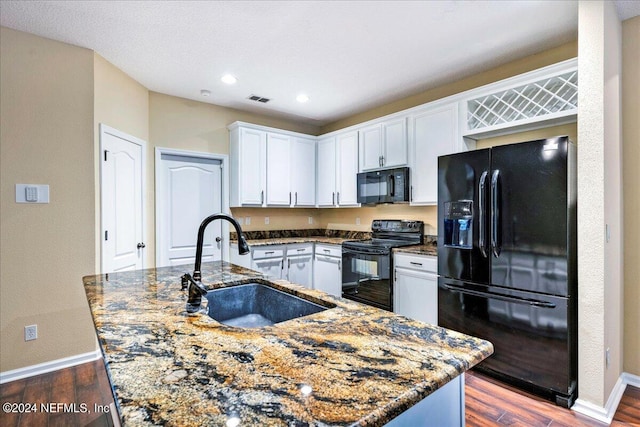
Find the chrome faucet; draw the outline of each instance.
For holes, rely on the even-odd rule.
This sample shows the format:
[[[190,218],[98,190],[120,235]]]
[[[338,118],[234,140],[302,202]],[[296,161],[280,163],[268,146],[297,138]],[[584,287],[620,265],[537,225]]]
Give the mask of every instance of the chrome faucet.
[[[250,250],[240,226],[234,218],[226,214],[218,213],[205,218],[200,225],[198,230],[195,263],[193,275],[186,273],[181,277],[182,290],[188,289],[188,298],[186,306],[187,313],[195,313],[200,309],[202,296],[206,295],[207,290],[201,281],[201,268],[205,229],[211,222],[217,219],[224,219],[231,223],[234,227],[238,236],[238,250],[240,255],[248,254]]]

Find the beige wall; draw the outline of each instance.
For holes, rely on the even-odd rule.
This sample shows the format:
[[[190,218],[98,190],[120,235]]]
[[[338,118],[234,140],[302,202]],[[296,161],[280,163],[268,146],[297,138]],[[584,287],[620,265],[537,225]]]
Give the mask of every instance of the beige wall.
[[[96,350],[96,342],[87,302],[80,277],[93,273],[95,265],[95,215],[93,101],[93,52],[6,28],[0,28],[0,86],[2,91],[0,105],[0,219],[0,244],[2,252],[0,263],[0,368],[2,372]],[[49,184],[50,188],[50,204],[15,204],[15,183]],[[32,324],[38,324],[38,340],[24,342],[23,327]]]
[[[578,151],[578,302],[579,400],[604,407],[616,380],[621,373],[620,308],[620,223],[621,206],[618,198],[619,176],[614,175],[619,169],[620,124],[619,119],[619,86],[616,77],[620,75],[619,53],[620,49],[619,31],[620,27],[612,2],[579,2],[579,64],[580,76],[578,136],[580,147]],[[611,366],[605,365],[605,351],[608,347],[611,352]],[[611,240],[605,240],[605,224],[609,224],[611,231]]]
[[[640,56],[640,17],[636,17],[623,22],[622,29],[623,66],[622,83],[623,139],[623,186],[624,208],[624,353],[623,371],[640,376],[640,261],[640,222],[637,217],[640,210]]]
[[[371,231],[371,223],[373,219],[396,219],[421,220],[425,222],[425,234],[430,235],[437,235],[437,206],[411,206],[402,204],[400,205],[381,205],[373,207],[328,209],[323,209],[321,215],[321,224],[323,228],[328,228],[342,230]],[[360,225],[355,224],[359,218]]]
[[[324,209],[307,208],[298,208],[294,209],[286,208],[231,208],[232,215],[240,222],[243,230],[248,231],[273,230],[294,230],[315,229],[323,227],[320,219],[323,213]],[[269,224],[266,224],[265,218],[268,218]],[[311,218],[311,223],[308,219]],[[246,223],[249,219],[249,224]]]
[[[94,178],[96,187],[95,195],[96,217],[95,239],[96,243],[96,264],[95,271],[100,271],[101,259],[101,245],[100,208],[100,160],[100,124],[104,124],[120,131],[148,142],[149,138],[149,91],[143,86],[110,63],[99,55],[94,53],[94,118],[95,150],[94,154],[95,174]],[[153,216],[154,208],[152,193],[147,192],[145,199],[145,206],[146,212]],[[153,267],[153,257],[145,256],[145,267]],[[148,226],[145,232],[145,238],[154,234],[154,229]],[[153,163],[147,162],[147,168],[153,170]]]

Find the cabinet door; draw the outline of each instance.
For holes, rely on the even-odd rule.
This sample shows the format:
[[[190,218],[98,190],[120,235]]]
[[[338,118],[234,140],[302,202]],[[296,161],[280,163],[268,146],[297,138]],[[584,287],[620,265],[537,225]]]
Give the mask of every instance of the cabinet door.
[[[436,325],[438,321],[438,313],[437,309],[438,301],[438,296],[437,275],[433,274],[420,272],[406,269],[396,268],[395,272],[394,291],[394,312],[412,319]]]
[[[289,206],[291,202],[290,177],[290,155],[291,153],[289,136],[271,133],[267,134],[266,151],[266,174],[267,178],[266,193],[266,204],[270,206]]]
[[[318,169],[317,180],[317,202],[318,206],[331,206],[335,205],[336,180],[336,145],[334,136],[318,141],[317,146],[317,165]]]
[[[315,254],[313,278],[313,288],[341,298],[342,292],[342,283],[341,260],[340,258]]]
[[[337,165],[337,174],[336,179],[338,184],[337,189],[336,203],[341,206],[352,206],[357,205],[357,184],[358,162],[358,132],[354,131],[339,135],[336,143],[338,156]]]
[[[284,266],[284,258],[272,258],[266,259],[253,260],[253,269],[258,271],[262,273],[271,278],[278,279],[282,278],[282,273]]]
[[[316,200],[316,143],[314,139],[296,138],[291,142],[291,190],[293,194],[292,206],[315,206]]]
[[[312,288],[312,269],[313,257],[312,253],[307,255],[290,257],[287,260],[287,280],[292,283],[300,284],[308,288]]]
[[[411,171],[411,204],[422,204],[437,205],[438,156],[455,153],[457,130],[457,103],[449,106],[428,110],[412,117],[412,132],[410,140],[412,156]]]
[[[382,165],[382,148],[383,138],[382,127],[379,123],[362,129],[360,131],[361,142],[359,152],[360,170],[362,171],[374,169],[379,169]]]
[[[265,201],[266,177],[266,132],[247,128],[240,128],[240,144],[239,157],[240,203],[243,205],[263,205]]]
[[[408,153],[406,117],[383,123],[384,137],[382,164],[384,168],[391,167],[405,166],[408,162],[407,151]]]

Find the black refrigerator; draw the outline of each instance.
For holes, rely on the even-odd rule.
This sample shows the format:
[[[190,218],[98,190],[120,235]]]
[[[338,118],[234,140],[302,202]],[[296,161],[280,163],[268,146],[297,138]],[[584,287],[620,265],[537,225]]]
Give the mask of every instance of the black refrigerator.
[[[494,344],[494,354],[478,365],[477,369],[511,384],[546,397],[565,407],[571,407],[577,395],[577,324],[576,149],[566,136],[494,147],[439,157],[438,166],[438,325],[488,340]]]

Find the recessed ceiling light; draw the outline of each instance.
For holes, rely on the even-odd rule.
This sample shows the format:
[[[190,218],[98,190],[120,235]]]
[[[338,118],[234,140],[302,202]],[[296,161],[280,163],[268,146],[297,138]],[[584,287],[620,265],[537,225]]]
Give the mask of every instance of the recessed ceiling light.
[[[208,97],[211,95],[211,91],[207,90],[203,90],[205,89],[201,90],[201,96]]]
[[[230,74],[226,74],[221,77],[221,81],[229,85],[235,84],[237,82],[237,78],[234,76]]]
[[[309,96],[305,94],[299,94],[296,98],[297,101],[301,103],[305,103],[309,101]]]

